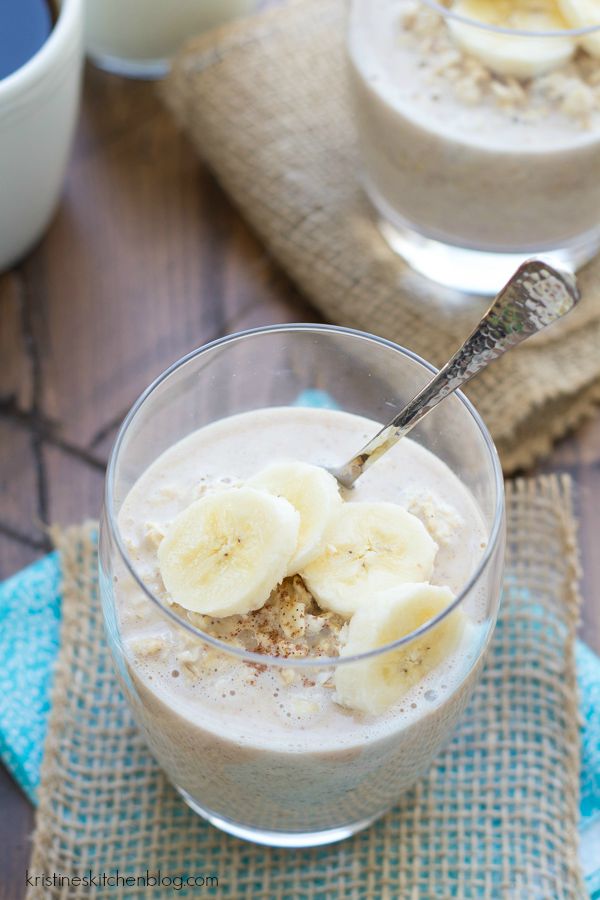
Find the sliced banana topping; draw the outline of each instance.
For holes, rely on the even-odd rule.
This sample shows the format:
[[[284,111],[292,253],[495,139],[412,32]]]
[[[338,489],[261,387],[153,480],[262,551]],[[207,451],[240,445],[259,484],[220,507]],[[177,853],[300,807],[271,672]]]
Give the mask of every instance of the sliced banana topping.
[[[499,75],[528,79],[564,65],[574,54],[578,42],[569,36],[509,35],[448,18],[448,25],[455,42],[466,52],[477,58],[492,71]],[[484,25],[500,27],[530,32],[553,32],[567,30],[573,26],[563,13],[563,6],[595,5],[595,0],[570,0],[569,4],[562,0],[485,0],[456,0],[451,8],[452,12]]]
[[[292,557],[296,550],[301,516],[287,500],[249,487],[242,487],[207,495],[188,506],[170,525],[157,551],[160,571],[164,584],[172,599],[186,609],[212,616],[220,617],[246,613],[263,605],[276,585],[285,577]]]
[[[466,615],[459,608],[448,615],[437,625],[405,646],[359,662],[337,666],[334,678],[337,702],[344,706],[369,714],[381,714],[412,688],[426,675],[443,661],[457,647],[467,621]],[[355,613],[349,624],[347,641],[341,652],[342,657],[365,653],[396,641],[428,622],[449,606],[453,598],[450,588],[423,584],[403,584],[373,597]]]
[[[432,574],[437,546],[417,517],[396,504],[384,502],[347,502],[342,505],[325,535],[322,553],[300,572],[307,586],[321,607],[347,617],[352,616],[362,605],[369,605],[375,593],[405,582],[426,582]]]
[[[300,514],[300,526],[296,550],[290,562],[287,574],[292,575],[298,572],[320,554],[324,535],[335,514],[339,511],[342,501],[336,479],[325,468],[298,461],[272,463],[247,482],[248,486],[267,491],[277,496],[285,498]]]
[[[167,528],[157,550],[160,573],[171,600],[203,619],[243,630],[256,626],[255,651],[264,646],[258,639],[280,628],[283,640],[295,643],[299,655],[304,655],[302,642],[318,610],[314,601],[339,623],[330,653],[347,657],[379,649],[426,624],[450,604],[454,596],[449,588],[430,585],[437,545],[419,519],[401,506],[387,502],[342,502],[336,480],[322,468],[299,462],[281,462],[270,465],[243,486],[207,493],[182,511]],[[404,647],[365,660],[338,666],[333,679],[337,702],[353,710],[376,715],[384,711],[454,651],[468,619],[457,609],[425,634]],[[293,583],[300,589],[288,597],[281,586],[293,581],[287,575],[301,568]],[[196,661],[181,658],[182,666]]]
[[[570,26],[577,29],[596,26],[599,30],[580,37],[579,42],[589,54],[595,57],[600,57],[600,0],[558,0],[558,5],[563,16]]]

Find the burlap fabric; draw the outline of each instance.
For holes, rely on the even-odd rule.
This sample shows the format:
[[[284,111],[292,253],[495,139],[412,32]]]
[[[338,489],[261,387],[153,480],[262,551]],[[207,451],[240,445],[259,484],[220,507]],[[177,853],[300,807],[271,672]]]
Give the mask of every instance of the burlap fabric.
[[[180,55],[164,90],[166,100],[210,167],[274,255],[328,320],[377,333],[408,347],[439,365],[457,348],[485,307],[484,301],[433,288],[408,270],[381,239],[358,183],[359,163],[345,77],[343,0],[302,0],[198,38]],[[600,259],[580,273],[584,300],[568,320],[494,365],[468,391],[493,434],[507,473],[523,467],[550,450],[552,442],[591,413],[600,397]]]
[[[64,578],[62,645],[55,679],[30,872],[76,875],[119,872],[124,876],[160,871],[164,875],[190,874],[219,877],[219,884],[190,891],[188,895],[251,900],[323,900],[340,897],[374,900],[428,900],[453,897],[523,900],[574,900],[585,896],[577,861],[578,773],[579,746],[574,661],[574,637],[578,612],[576,543],[568,482],[552,477],[508,484],[509,539],[503,607],[482,680],[452,742],[425,779],[376,825],[342,844],[306,851],[270,850],[229,838],[193,815],[163,777],[143,743],[118,688],[104,636],[99,602],[95,532],[91,527],[71,529],[60,540]],[[168,897],[172,890],[134,887],[93,890],[92,895],[107,897]],[[87,887],[30,887],[27,898],[90,897]]]

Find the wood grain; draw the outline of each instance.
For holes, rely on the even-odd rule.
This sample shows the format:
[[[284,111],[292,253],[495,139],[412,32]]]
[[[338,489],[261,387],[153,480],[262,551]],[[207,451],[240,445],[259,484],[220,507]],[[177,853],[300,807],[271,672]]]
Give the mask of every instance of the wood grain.
[[[99,513],[104,467],[122,417],[139,392],[171,362],[203,342],[232,331],[273,323],[321,320],[261,246],[165,112],[151,83],[126,81],[91,69],[87,70],[82,113],[63,200],[48,233],[29,257],[0,280],[0,578],[18,569],[46,550],[45,525],[51,521],[64,525]],[[596,551],[600,501],[600,421],[600,416],[558,447],[542,470],[567,469],[577,482],[584,570],[583,636],[600,652],[600,554]],[[20,900],[24,895],[32,812],[29,803],[0,767],[0,900]]]
[[[171,362],[195,347],[234,328],[237,318],[277,294],[282,282],[263,251],[162,108],[153,85],[130,83],[90,70],[79,137],[62,207],[39,251],[23,264],[23,278],[36,299],[31,311],[33,339],[38,350],[41,370],[40,410],[47,419],[58,423],[60,438],[79,447],[93,448],[110,424],[120,420],[134,397]]]
[[[39,475],[36,463],[35,443],[37,438],[21,421],[6,417],[0,417],[0,496],[1,500],[0,537],[11,538],[35,549],[42,550],[47,543],[43,529],[43,523],[39,516],[40,506],[46,506],[46,499],[39,496]]]
[[[0,581],[2,581],[13,573],[17,573],[40,557],[40,549],[33,547],[19,539],[15,539],[5,534],[0,533]],[[2,808],[0,805],[0,818],[2,814]]]
[[[582,606],[580,636],[600,655],[600,554],[598,550],[598,534],[600,522],[600,414],[577,430],[576,434],[569,437],[556,446],[551,458],[538,467],[542,472],[567,471],[575,482],[575,499],[578,522],[578,535],[581,554],[582,572],[581,584]]]
[[[27,413],[32,409],[32,376],[27,344],[28,337],[25,318],[24,286],[18,270],[0,274],[0,361],[0,412],[9,412],[14,409]]]
[[[97,520],[101,509],[104,484],[104,467],[90,465],[79,458],[73,457],[55,446],[49,445],[43,448],[44,465],[48,481],[48,496],[51,513],[51,524],[65,527],[72,523],[92,519]]]
[[[26,895],[26,872],[31,850],[31,836],[34,820],[34,810],[5,769],[0,767],[0,900],[19,900]]]

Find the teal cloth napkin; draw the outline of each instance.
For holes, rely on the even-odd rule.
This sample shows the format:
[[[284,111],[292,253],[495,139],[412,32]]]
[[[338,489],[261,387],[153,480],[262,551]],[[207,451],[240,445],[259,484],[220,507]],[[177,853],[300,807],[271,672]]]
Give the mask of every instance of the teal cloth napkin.
[[[55,552],[41,559],[0,585],[0,757],[31,800],[35,803],[49,711],[53,666],[59,647],[61,612],[61,577],[59,555]]]

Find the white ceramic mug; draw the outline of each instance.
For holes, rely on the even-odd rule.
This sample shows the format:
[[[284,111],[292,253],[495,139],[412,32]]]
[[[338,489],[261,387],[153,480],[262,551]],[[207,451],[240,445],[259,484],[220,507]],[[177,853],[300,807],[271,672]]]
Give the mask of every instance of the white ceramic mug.
[[[79,101],[83,53],[82,46],[83,15],[82,0],[62,0],[57,21],[45,44],[23,65],[0,82],[0,272],[19,260],[41,236],[47,226],[59,199],[73,138]]]

